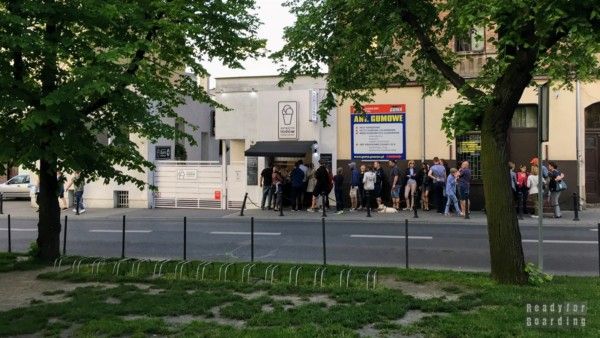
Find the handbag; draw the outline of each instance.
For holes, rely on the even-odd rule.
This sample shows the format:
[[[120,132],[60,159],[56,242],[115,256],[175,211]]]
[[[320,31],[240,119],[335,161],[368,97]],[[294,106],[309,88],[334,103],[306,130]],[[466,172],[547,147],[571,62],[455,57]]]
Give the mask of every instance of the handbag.
[[[555,191],[558,192],[563,191],[567,189],[567,185],[565,181],[563,180],[559,180],[561,181],[557,181],[556,184]]]

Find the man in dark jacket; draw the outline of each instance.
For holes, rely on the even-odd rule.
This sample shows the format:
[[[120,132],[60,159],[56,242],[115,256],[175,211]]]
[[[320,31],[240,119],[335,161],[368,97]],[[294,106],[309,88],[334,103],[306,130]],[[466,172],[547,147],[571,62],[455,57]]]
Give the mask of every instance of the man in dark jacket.
[[[292,171],[290,175],[290,179],[292,188],[292,207],[293,211],[297,211],[302,209],[302,200],[304,183],[304,179],[305,175],[303,170],[300,167],[300,162],[296,162],[295,167]]]
[[[325,162],[322,158],[319,162],[319,166],[315,172],[316,185],[313,192],[313,196],[312,207],[308,210],[312,212],[317,211],[317,206],[318,198],[323,195],[326,194],[329,188],[329,174],[325,166]]]

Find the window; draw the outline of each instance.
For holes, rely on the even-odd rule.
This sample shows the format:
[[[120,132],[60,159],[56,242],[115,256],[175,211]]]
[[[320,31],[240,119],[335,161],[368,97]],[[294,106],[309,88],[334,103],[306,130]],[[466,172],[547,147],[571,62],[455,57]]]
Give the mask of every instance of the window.
[[[481,136],[480,132],[471,132],[464,135],[458,136],[456,139],[456,155],[457,165],[464,161],[468,161],[471,169],[473,180],[481,180]]]
[[[537,105],[524,105],[522,106],[518,106],[515,110],[512,120],[512,128],[537,128],[537,116],[538,112]]]
[[[485,42],[484,27],[475,27],[470,29],[466,36],[462,37],[455,37],[455,48],[456,52],[481,52],[484,50]]]

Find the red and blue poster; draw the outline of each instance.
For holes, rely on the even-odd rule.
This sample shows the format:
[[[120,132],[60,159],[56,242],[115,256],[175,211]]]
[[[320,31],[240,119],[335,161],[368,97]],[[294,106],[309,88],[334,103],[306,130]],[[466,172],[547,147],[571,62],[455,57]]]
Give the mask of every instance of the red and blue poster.
[[[406,149],[405,145],[406,137],[406,106],[403,104],[375,104],[363,106],[364,114],[355,112],[351,107],[351,155],[352,159],[362,160],[366,161],[373,160],[406,160]]]

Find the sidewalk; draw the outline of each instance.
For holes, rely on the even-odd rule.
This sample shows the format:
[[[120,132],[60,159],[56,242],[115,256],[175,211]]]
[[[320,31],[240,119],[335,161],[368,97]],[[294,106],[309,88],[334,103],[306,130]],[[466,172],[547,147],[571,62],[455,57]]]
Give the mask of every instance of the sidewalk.
[[[289,208],[284,210],[284,216],[279,216],[279,212],[256,209],[248,209],[244,211],[244,217],[240,216],[240,210],[209,210],[187,209],[139,209],[127,208],[121,209],[107,208],[105,209],[91,209],[78,216],[70,209],[62,213],[62,217],[66,215],[80,219],[88,219],[119,218],[124,215],[132,219],[173,219],[187,217],[191,219],[216,219],[223,218],[240,219],[253,217],[257,220],[299,220],[316,221],[321,220],[322,212],[293,211]],[[468,224],[479,225],[487,223],[486,216],[483,212],[475,211],[470,215],[470,219],[454,216],[444,216],[432,211],[424,212],[418,209],[418,218],[414,218],[414,212],[404,211],[396,213],[386,213],[372,212],[372,217],[366,217],[366,211],[351,212],[347,210],[341,215],[335,214],[335,209],[327,211],[326,219],[331,221],[376,223],[403,222],[406,218],[412,223],[447,224]],[[559,219],[551,218],[552,214],[545,214],[543,221],[544,226],[567,226],[596,227],[600,221],[600,208],[590,208],[579,213],[580,221],[573,221],[573,211],[563,211],[563,217]],[[4,218],[9,213],[13,219],[37,219],[38,215],[30,206],[29,201],[10,201],[4,201]],[[539,221],[524,214],[524,219],[519,222],[521,226],[537,226]]]
[[[403,222],[407,219],[412,223],[447,224],[486,224],[487,220],[485,213],[479,211],[475,211],[470,214],[470,219],[466,219],[456,216],[444,216],[433,211],[424,211],[418,210],[418,218],[414,218],[414,212],[410,211],[402,211],[395,213],[388,213],[372,212],[372,217],[366,217],[366,211],[352,211],[345,210],[343,214],[339,215],[335,214],[335,207],[326,212],[327,220],[362,222]],[[552,214],[545,214],[543,221],[543,226],[570,226],[597,227],[600,222],[600,207],[579,212],[579,217],[580,221],[573,221],[573,211],[563,211],[562,218],[558,219],[552,218]],[[256,209],[244,210],[244,217],[253,217],[258,220],[271,219],[315,220],[319,220],[322,216],[322,212],[293,211],[290,209],[284,209],[284,216],[279,216],[279,212]],[[538,226],[538,219],[532,218],[528,215],[524,215],[522,220],[519,222],[521,226]],[[225,217],[240,218],[239,212]]]

